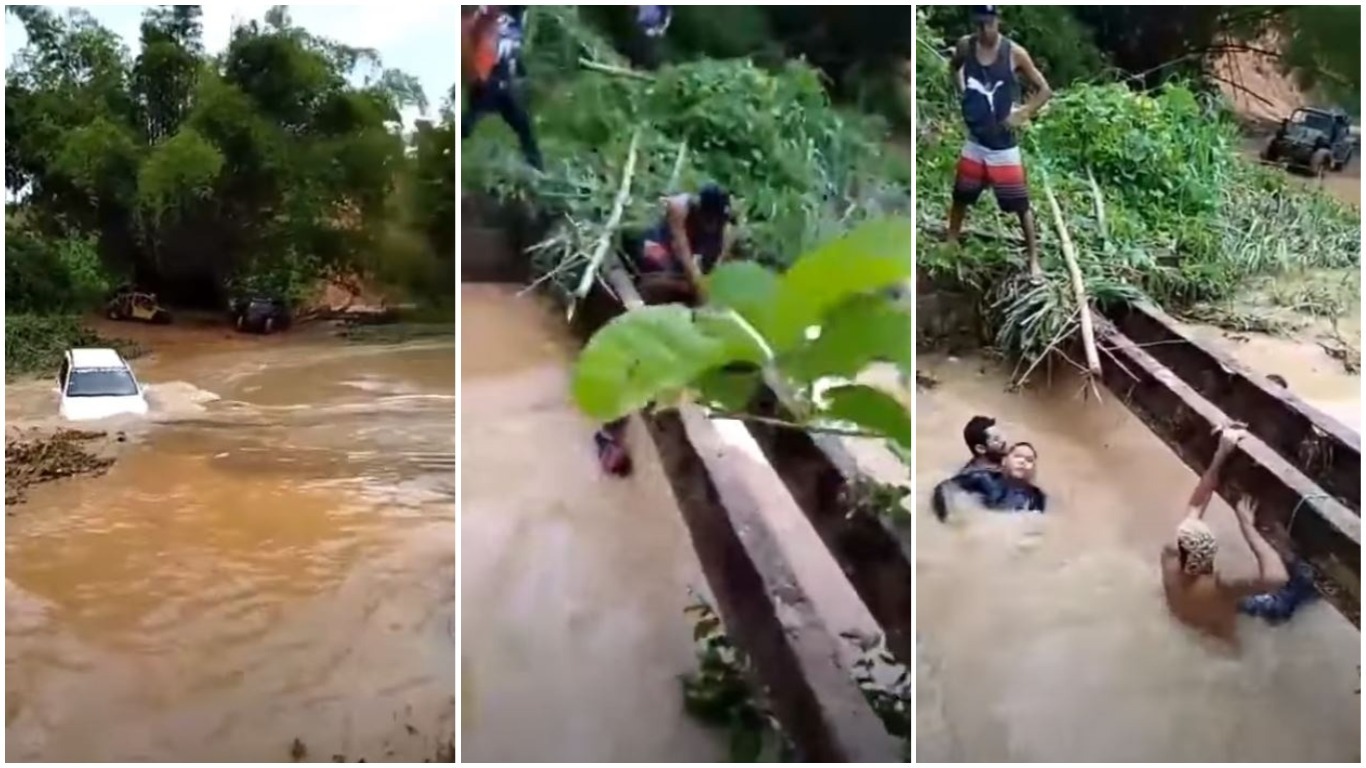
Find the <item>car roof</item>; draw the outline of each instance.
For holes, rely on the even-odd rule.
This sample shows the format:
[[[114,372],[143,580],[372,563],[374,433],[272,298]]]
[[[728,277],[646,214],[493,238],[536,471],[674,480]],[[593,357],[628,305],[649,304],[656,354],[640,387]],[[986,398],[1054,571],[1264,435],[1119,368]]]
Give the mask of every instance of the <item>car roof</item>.
[[[72,367],[77,368],[125,368],[126,364],[117,351],[109,348],[74,348],[69,351]]]

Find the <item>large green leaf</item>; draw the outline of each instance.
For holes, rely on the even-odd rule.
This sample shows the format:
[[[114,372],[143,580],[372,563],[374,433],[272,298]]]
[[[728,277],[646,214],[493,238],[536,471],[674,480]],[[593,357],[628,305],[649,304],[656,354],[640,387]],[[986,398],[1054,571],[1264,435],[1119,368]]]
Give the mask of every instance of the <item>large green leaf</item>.
[[[805,343],[780,361],[780,369],[799,384],[809,384],[823,377],[835,376],[852,379],[871,363],[881,361],[889,362],[908,372],[912,367],[913,332],[909,307],[881,295],[869,294],[855,297],[832,310],[822,322],[819,337]]]
[[[724,345],[724,354],[726,361],[740,361],[761,364],[769,361],[770,353],[768,343],[748,321],[734,310],[706,307],[695,311],[694,322],[700,331]]]
[[[833,388],[824,393],[829,405],[819,414],[823,418],[853,423],[867,430],[886,436],[900,447],[909,450],[913,444],[914,430],[911,415],[902,403],[885,391],[865,385],[848,385]]]
[[[723,411],[732,413],[741,411],[747,408],[760,384],[762,377],[760,370],[754,368],[742,369],[721,368],[706,372],[700,377],[696,384],[701,399],[707,403],[719,408]]]
[[[749,261],[723,263],[708,278],[708,303],[735,310],[763,334],[769,335],[781,279],[776,273],[757,263]]]
[[[725,363],[726,344],[704,333],[694,322],[691,310],[678,305],[645,306],[617,317],[597,332],[584,349],[576,365],[572,385],[572,394],[580,409],[588,416],[603,421],[615,419],[642,408],[662,393],[681,389],[691,384],[703,373]]]
[[[806,328],[817,325],[827,312],[856,295],[900,285],[913,275],[912,226],[910,219],[899,217],[872,221],[804,256],[781,278],[768,335],[777,349],[783,352],[802,342]]]

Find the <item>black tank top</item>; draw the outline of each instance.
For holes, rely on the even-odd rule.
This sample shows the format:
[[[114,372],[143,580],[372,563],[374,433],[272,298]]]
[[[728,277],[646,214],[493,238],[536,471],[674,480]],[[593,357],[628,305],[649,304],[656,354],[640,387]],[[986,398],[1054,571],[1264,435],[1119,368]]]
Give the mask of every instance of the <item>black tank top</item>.
[[[1012,130],[1005,125],[1019,91],[1013,65],[1011,41],[1004,36],[1000,37],[995,60],[987,65],[980,64],[977,55],[977,36],[969,37],[969,53],[963,67],[964,89],[962,96],[962,110],[965,123],[972,139],[987,149],[1000,150],[1016,146],[1016,140]]]

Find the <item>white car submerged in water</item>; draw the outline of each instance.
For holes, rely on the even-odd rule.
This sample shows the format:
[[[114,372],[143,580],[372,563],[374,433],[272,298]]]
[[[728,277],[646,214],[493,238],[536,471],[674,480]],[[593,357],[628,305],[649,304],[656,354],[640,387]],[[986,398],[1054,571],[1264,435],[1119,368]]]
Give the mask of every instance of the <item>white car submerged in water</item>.
[[[68,421],[90,421],[122,415],[143,416],[148,413],[149,407],[142,387],[136,379],[130,367],[116,350],[104,348],[81,348],[66,351],[58,376],[60,399],[59,414]]]

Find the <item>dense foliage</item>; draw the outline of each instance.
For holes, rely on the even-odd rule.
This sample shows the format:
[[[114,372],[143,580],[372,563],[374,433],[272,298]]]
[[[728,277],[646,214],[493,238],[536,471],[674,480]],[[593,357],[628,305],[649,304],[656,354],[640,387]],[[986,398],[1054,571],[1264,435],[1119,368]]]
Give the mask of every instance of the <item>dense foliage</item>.
[[[1101,304],[1145,295],[1172,310],[1230,296],[1253,277],[1315,267],[1344,267],[1359,263],[1359,220],[1355,212],[1275,171],[1250,162],[1238,152],[1236,126],[1226,119],[1216,97],[1175,82],[1145,94],[1117,84],[1076,84],[1058,93],[1044,114],[1023,134],[1048,281],[1035,286],[1017,278],[1024,265],[1017,247],[1008,241],[1019,226],[994,213],[989,203],[975,207],[969,225],[990,235],[953,250],[931,237],[917,238],[917,264],[924,275],[975,284],[984,291],[998,344],[1008,353],[1028,359],[1039,355],[1075,328],[1076,309],[1044,192],[1045,183],[1056,192],[1075,243],[1091,299]],[[918,138],[917,211],[923,229],[943,226],[962,131],[946,61],[931,48],[917,57],[917,92],[924,129]],[[922,40],[942,40],[922,17],[916,29]]]
[[[829,5],[785,6],[737,5],[732,6],[674,6],[674,19],[662,43],[662,60],[676,63],[702,58],[751,58],[763,66],[778,65],[788,59],[802,58],[820,70],[839,99],[860,101],[870,90],[900,79],[913,48],[913,40],[904,32],[913,20],[913,6],[833,6]],[[604,32],[618,50],[629,50],[635,34],[634,17],[636,6],[583,6],[584,17]],[[908,114],[908,104],[893,93],[888,104],[877,103],[877,113],[898,103],[904,111],[886,115],[895,121]]]
[[[778,381],[793,391],[794,426],[838,431],[851,428],[860,433],[886,439],[905,451],[913,446],[913,424],[908,409],[891,394],[871,385],[849,383],[874,362],[892,363],[908,380],[912,369],[911,309],[887,294],[887,290],[909,283],[913,270],[910,251],[911,225],[907,218],[872,221],[803,255],[781,275],[752,262],[728,262],[708,277],[707,305],[694,310],[678,305],[648,306],[619,316],[592,336],[574,370],[573,393],[580,410],[600,421],[610,421],[649,406],[667,407],[683,400],[697,401],[716,414],[741,417],[761,383]]]
[[[587,257],[600,237],[619,188],[632,138],[638,132],[638,155],[624,222],[627,228],[649,226],[660,216],[659,197],[674,191],[694,189],[705,180],[716,180],[732,189],[743,224],[742,250],[770,264],[784,265],[815,244],[862,220],[909,207],[909,163],[890,162],[882,145],[886,127],[877,119],[835,108],[816,70],[796,61],[770,71],[743,59],[700,59],[665,68],[654,78],[581,69],[578,58],[621,67],[625,62],[608,40],[580,17],[574,7],[534,7],[529,14],[527,51],[537,132],[548,162],[544,176],[527,170],[505,128],[490,119],[462,147],[463,188],[483,191],[498,199],[525,201],[552,222],[545,247],[534,250],[535,266],[541,274],[554,273],[562,286],[575,285]]]
[[[7,277],[22,276],[7,291],[11,310],[58,311],[88,303],[96,285],[132,279],[175,301],[218,306],[234,283],[299,296],[327,273],[365,270],[384,279],[387,249],[401,244],[406,273],[421,273],[424,280],[453,272],[452,211],[431,200],[453,191],[453,116],[448,108],[439,123],[419,125],[414,146],[400,133],[400,109],[426,106],[426,97],[413,77],[382,66],[374,52],[325,40],[292,23],[283,6],[234,29],[227,49],[212,57],[203,48],[199,6],[161,6],[146,11],[137,50],[130,54],[117,36],[79,9],[63,15],[42,6],[8,6],[29,36],[6,75],[6,187],[22,209],[28,247],[7,257]],[[396,236],[395,229],[416,233],[417,238]]]

